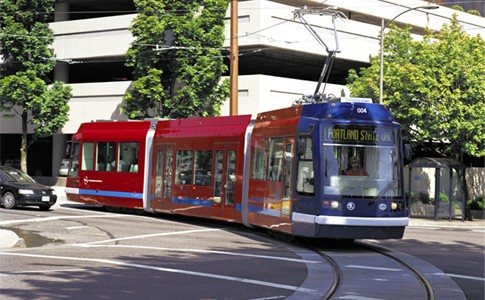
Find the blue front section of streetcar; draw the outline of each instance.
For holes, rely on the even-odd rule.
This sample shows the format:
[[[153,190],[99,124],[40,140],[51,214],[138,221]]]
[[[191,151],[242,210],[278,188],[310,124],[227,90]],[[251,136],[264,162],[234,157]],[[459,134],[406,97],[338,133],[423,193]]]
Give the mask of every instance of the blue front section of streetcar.
[[[401,238],[408,222],[404,197],[401,131],[400,125],[394,122],[392,116],[387,107],[378,104],[354,102],[333,102],[304,106],[298,126],[297,136],[299,140],[296,167],[296,193],[292,216],[294,234],[317,237],[334,238]]]

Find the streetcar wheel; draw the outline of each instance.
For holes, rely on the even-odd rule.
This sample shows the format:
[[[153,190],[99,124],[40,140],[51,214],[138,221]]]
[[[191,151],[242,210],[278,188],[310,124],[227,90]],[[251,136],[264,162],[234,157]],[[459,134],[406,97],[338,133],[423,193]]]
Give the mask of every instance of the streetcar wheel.
[[[17,206],[16,201],[14,194],[10,192],[6,192],[3,196],[2,200],[4,208],[9,209],[15,208]]]

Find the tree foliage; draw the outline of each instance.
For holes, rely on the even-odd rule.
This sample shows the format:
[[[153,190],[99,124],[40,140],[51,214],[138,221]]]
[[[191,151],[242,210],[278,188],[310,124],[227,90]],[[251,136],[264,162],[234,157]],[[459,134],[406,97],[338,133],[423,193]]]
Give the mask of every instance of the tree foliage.
[[[68,119],[68,113],[69,109],[68,102],[71,96],[71,89],[60,82],[56,82],[49,86],[48,76],[52,71],[55,65],[55,61],[52,50],[48,48],[54,40],[53,33],[47,23],[54,9],[55,0],[38,0],[34,1],[22,0],[1,0],[0,5],[0,54],[3,60],[0,66],[0,110],[4,117],[20,117],[22,121],[21,162],[22,171],[27,171],[27,153],[30,146],[39,137],[52,135],[62,128]],[[33,137],[28,140],[28,124],[35,126]]]
[[[139,14],[132,23],[131,30],[135,40],[127,54],[127,65],[134,68],[134,82],[123,100],[122,111],[133,119],[153,117],[182,118],[192,116],[201,116],[218,115],[220,111],[220,106],[227,97],[229,90],[229,84],[227,80],[221,83],[220,78],[227,68],[224,64],[220,49],[224,41],[224,18],[228,3],[226,0],[208,0],[204,1],[190,0],[185,1],[175,0],[135,0],[135,4]]]
[[[434,150],[442,149],[445,155],[462,160],[464,154],[479,157],[485,156],[485,42],[480,36],[472,37],[467,34],[454,16],[450,24],[445,24],[438,33],[428,32],[420,42],[412,39],[409,27],[402,29],[392,26],[390,31],[385,35],[384,83],[383,102],[388,105],[398,121],[403,127],[404,140],[416,147],[431,143],[438,146]],[[373,57],[369,68],[362,68],[359,75],[354,69],[349,74],[349,87],[353,96],[370,97],[378,100],[379,82],[379,57]]]

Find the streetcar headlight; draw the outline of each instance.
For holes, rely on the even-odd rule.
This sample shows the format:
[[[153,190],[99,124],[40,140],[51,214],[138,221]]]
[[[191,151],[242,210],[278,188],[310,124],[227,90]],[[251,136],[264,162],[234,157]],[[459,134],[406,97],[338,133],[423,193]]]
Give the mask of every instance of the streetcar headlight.
[[[33,194],[33,190],[25,189],[19,189],[18,193],[20,194],[29,195]]]
[[[394,202],[392,202],[391,205],[391,210],[397,210],[398,208],[398,203]]]
[[[326,209],[338,209],[340,208],[340,204],[339,201],[333,201],[327,200],[323,200],[323,207]]]

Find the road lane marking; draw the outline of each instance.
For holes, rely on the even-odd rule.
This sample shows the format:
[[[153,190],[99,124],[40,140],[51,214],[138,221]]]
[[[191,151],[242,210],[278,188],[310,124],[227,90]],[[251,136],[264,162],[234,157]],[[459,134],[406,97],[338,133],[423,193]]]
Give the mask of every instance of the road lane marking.
[[[388,271],[395,271],[393,272],[403,271],[403,269],[390,268],[378,267],[367,266],[357,265],[347,265],[344,267],[351,268],[364,269],[371,270]]]
[[[474,276],[470,276],[455,274],[446,273],[446,275],[450,276],[451,277],[466,279],[481,281],[485,282],[485,278],[476,277]]]
[[[447,273],[434,273],[431,275],[445,276],[454,277],[456,278],[467,279],[481,281],[485,282],[485,278],[478,277],[472,276],[463,275]]]
[[[56,216],[40,218],[28,219],[20,220],[16,220],[0,221],[0,225],[10,225],[26,223],[33,223],[53,221],[61,220],[78,219],[101,218],[128,218],[126,217],[135,218],[144,218],[143,216],[133,215],[128,215],[101,213],[103,214],[91,215],[69,216]],[[177,223],[172,221],[159,219],[152,219],[159,221],[167,223]]]
[[[204,232],[215,231],[219,231],[222,229],[197,229],[195,230],[191,230],[172,232],[159,233],[134,236],[125,237],[121,238],[111,239],[86,243],[83,245],[92,245],[96,244],[114,242],[126,240],[140,239],[149,237],[164,236],[183,234],[195,233]]]
[[[68,227],[65,229],[69,230],[80,229],[89,228],[92,226],[71,226],[73,227]]]
[[[367,297],[356,295],[347,295],[339,297],[339,299],[343,299],[358,300],[385,300],[380,298],[375,298]]]
[[[163,272],[180,274],[223,280],[238,282],[257,285],[294,291],[309,293],[314,293],[316,290],[304,288],[298,286],[294,286],[263,281],[231,276],[220,275],[202,272],[198,272],[179,269],[168,268],[132,263],[127,263],[119,261],[106,259],[86,258],[44,255],[21,253],[0,252],[0,255],[19,256],[35,258],[40,258],[64,260],[91,262],[120,266],[125,267],[143,269]]]
[[[269,300],[280,299],[284,299],[288,297],[286,296],[273,296],[271,297],[260,298],[248,299],[251,300]]]
[[[9,225],[27,223],[33,223],[44,222],[61,220],[70,219],[76,219],[97,218],[112,218],[129,217],[133,217],[129,215],[122,215],[106,214],[98,215],[100,214],[96,215],[92,215],[74,216],[57,216],[40,218],[30,219],[18,220],[0,221],[0,225]]]
[[[304,263],[317,264],[322,264],[324,261],[316,261],[300,259],[292,258],[280,257],[261,255],[250,254],[220,251],[211,250],[193,249],[180,249],[174,248],[152,247],[147,246],[125,245],[101,245],[79,244],[72,244],[72,246],[87,247],[99,247],[122,248],[130,248],[137,249],[156,250],[164,251],[181,252],[190,252],[210,254],[216,254],[245,257],[258,258],[277,260],[292,262]]]
[[[45,270],[41,270],[25,271],[21,271],[9,273],[12,274],[34,274],[41,273],[39,274],[49,273],[68,272],[84,272],[90,270],[89,268],[78,268],[74,269],[63,269]]]

